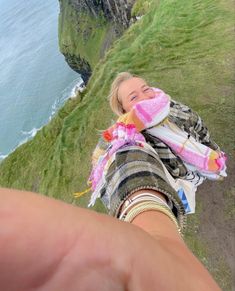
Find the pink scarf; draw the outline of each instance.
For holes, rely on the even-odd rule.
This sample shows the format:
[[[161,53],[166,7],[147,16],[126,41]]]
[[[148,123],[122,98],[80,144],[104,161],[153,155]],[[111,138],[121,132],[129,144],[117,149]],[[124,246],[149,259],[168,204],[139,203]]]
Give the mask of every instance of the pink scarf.
[[[211,174],[211,173],[219,175],[224,170],[225,166],[226,157],[224,153],[215,151],[197,141],[194,137],[190,136],[173,123],[169,121],[167,117],[170,112],[170,97],[161,90],[154,87],[155,94],[155,98],[144,100],[138,103],[127,113],[119,118],[117,123],[112,127],[108,131],[112,139],[122,139],[122,136],[114,135],[113,134],[121,124],[124,126],[134,125],[138,132],[140,132],[145,129],[152,135],[158,138],[170,147],[172,151],[186,163],[192,166],[202,174]]]
[[[105,174],[108,162],[121,147],[129,145],[138,145],[143,146],[145,142],[145,138],[140,132],[145,129],[152,135],[158,138],[170,147],[172,151],[184,161],[186,166],[188,165],[190,169],[198,171],[201,175],[214,180],[220,179],[221,176],[226,176],[226,155],[222,152],[217,152],[195,140],[192,136],[188,137],[188,134],[169,121],[167,117],[170,112],[170,97],[161,90],[156,88],[153,88],[155,92],[155,98],[144,100],[138,103],[127,113],[120,117],[117,122],[103,133],[103,137],[106,141],[110,142],[110,146],[106,153],[101,157],[93,169],[89,180],[92,181],[92,189],[95,190],[100,185]]]

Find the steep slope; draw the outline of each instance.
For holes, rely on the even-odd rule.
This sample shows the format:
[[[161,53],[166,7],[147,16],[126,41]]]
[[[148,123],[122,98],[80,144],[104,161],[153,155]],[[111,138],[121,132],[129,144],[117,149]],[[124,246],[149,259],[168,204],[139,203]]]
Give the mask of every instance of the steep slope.
[[[189,218],[189,230],[186,236],[189,245],[195,253],[210,269],[220,284],[223,290],[231,290],[231,269],[233,262],[229,257],[234,258],[232,251],[232,243],[229,237],[232,230],[232,221],[234,217],[234,211],[231,200],[234,194],[234,183],[231,178],[234,162],[234,135],[233,131],[234,117],[234,89],[233,76],[234,50],[232,6],[232,2],[205,0],[184,0],[178,1],[167,0],[158,2],[152,1],[149,12],[139,21],[132,25],[107,53],[104,58],[95,66],[86,90],[80,98],[73,102],[69,101],[53,121],[39,132],[33,140],[19,148],[0,164],[0,185],[8,187],[32,190],[86,207],[89,197],[89,193],[78,201],[73,200],[72,193],[86,188],[86,182],[90,169],[90,157],[99,135],[99,130],[106,128],[114,117],[108,108],[107,98],[110,85],[117,72],[128,71],[141,75],[153,85],[157,86],[169,93],[172,97],[189,105],[201,114],[210,129],[213,137],[228,154],[229,176],[224,182],[215,184],[208,183],[199,190],[197,214]],[[211,231],[215,222],[223,221],[222,225],[216,231],[214,236]],[[103,211],[102,205],[97,205],[96,210]],[[216,244],[213,240],[215,235],[219,239]],[[202,236],[207,245],[201,243]],[[226,236],[223,230],[226,226]]]
[[[101,57],[103,57],[105,52],[111,45],[123,32],[129,25],[131,18],[131,9],[135,1],[135,0],[82,0],[60,0],[59,31],[59,44],[60,50],[64,55],[67,62],[71,68],[81,74],[86,84],[93,69]]]

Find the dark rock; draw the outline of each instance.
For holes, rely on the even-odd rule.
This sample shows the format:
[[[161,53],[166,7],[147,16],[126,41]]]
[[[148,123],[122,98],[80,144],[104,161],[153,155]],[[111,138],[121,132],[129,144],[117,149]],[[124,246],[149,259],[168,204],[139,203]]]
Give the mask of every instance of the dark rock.
[[[99,17],[100,13],[101,11],[107,20],[115,22],[120,24],[126,28],[130,25],[129,24],[131,17],[131,9],[135,1],[136,0],[68,0],[69,2],[74,8],[77,12],[88,12],[94,16],[95,17]]]
[[[86,85],[91,75],[92,71],[90,66],[88,62],[84,59],[79,56],[75,55],[67,54],[65,56],[66,63],[67,62],[72,69],[78,73],[81,74],[83,80]]]
[[[112,44],[114,40],[121,36],[123,32],[131,23],[131,9],[135,1],[136,0],[59,0],[60,4],[60,14],[62,15],[66,6],[69,5],[74,11],[78,18],[74,22],[74,26],[79,34],[81,39],[76,40],[85,44],[92,36],[92,27],[86,27],[85,29],[83,24],[83,31],[81,31],[80,25],[83,21],[84,15],[89,15],[93,18],[103,18],[107,22],[112,22],[111,28],[109,28],[103,41],[99,47],[93,48],[99,52],[99,58],[103,57],[105,53],[109,48]],[[64,55],[67,62],[72,69],[81,74],[83,79],[86,84],[92,72],[92,67],[88,60],[82,58],[79,54],[74,52],[74,48],[63,45],[59,47],[61,51]],[[63,24],[62,22],[60,30],[61,32],[63,29]]]

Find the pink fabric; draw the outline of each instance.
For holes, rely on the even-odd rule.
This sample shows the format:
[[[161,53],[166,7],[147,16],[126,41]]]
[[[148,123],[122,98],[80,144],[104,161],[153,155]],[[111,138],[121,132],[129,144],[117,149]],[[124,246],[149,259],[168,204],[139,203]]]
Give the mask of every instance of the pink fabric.
[[[169,141],[164,141],[172,150],[186,162],[193,165],[194,166],[200,170],[204,171],[208,171],[208,163],[209,159],[203,155],[198,154],[188,150],[185,147],[182,151],[182,146],[179,146]],[[217,169],[217,171],[219,170],[221,169]]]
[[[155,98],[144,100],[136,104],[132,109],[137,117],[149,132],[164,142],[184,161],[190,164],[202,172],[208,171],[208,173],[215,173],[219,174],[220,171],[226,170],[226,155],[221,151],[219,158],[213,161],[219,166],[216,171],[210,171],[208,168],[210,156],[213,150],[200,143],[195,140],[191,142],[191,146],[194,142],[195,147],[190,146],[190,143],[185,143],[187,138],[187,134],[177,127],[177,129],[172,129],[166,122],[166,118],[170,111],[170,98],[161,89],[153,88],[155,92]],[[133,123],[127,124],[120,122],[114,123],[116,124],[103,133],[103,137],[111,144],[107,152],[102,156],[100,158],[97,164],[93,169],[89,179],[92,183],[92,188],[94,191],[101,180],[104,173],[105,167],[112,156],[122,147],[129,145],[141,145],[145,140],[144,136],[137,131],[133,120]],[[195,148],[200,148],[199,150],[195,150]]]
[[[139,105],[141,104],[136,104],[135,109],[136,107],[136,112],[137,114],[139,119],[145,124],[150,123],[152,120],[151,116],[144,110],[143,106]]]
[[[155,90],[155,94],[156,92],[155,98],[150,99],[141,101],[135,105],[133,109],[140,120],[146,127],[147,128],[153,125],[155,125],[162,121],[161,114],[159,113],[166,112],[166,117],[169,113],[170,101],[168,97],[164,92],[159,89]]]
[[[218,161],[212,158],[213,154],[218,156],[218,154],[208,147],[198,142],[193,138],[188,141],[187,134],[176,126],[167,121],[166,117],[168,116],[170,109],[170,101],[167,95],[162,91],[156,98],[144,100],[136,104],[132,109],[135,113],[135,114],[145,126],[146,129],[150,131],[150,133],[158,138],[164,142],[184,161],[196,167],[200,171],[217,173],[223,169],[225,165],[225,156],[219,157]],[[152,129],[147,129],[152,127]]]
[[[89,178],[89,181],[93,182],[92,183],[92,189],[95,190],[97,186],[103,175],[105,167],[109,160],[112,156],[114,154],[122,147],[129,145],[141,145],[141,142],[145,142],[145,139],[143,135],[138,132],[137,132],[136,128],[134,124],[130,124],[126,125],[122,123],[118,122],[110,129],[109,130],[110,138],[112,139],[110,148],[108,150],[99,160],[97,164],[93,169]]]

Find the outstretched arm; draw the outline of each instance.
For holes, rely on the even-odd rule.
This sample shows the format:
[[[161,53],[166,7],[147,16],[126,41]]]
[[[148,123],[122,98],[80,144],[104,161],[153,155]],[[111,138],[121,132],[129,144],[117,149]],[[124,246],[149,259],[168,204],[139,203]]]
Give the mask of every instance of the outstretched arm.
[[[217,286],[208,273],[190,252],[181,240],[176,241],[162,236],[159,232],[154,238],[140,228],[127,223],[121,222],[113,218],[84,209],[79,208],[33,193],[14,190],[0,189],[0,282],[1,290],[7,291],[52,290],[82,290],[122,291],[159,290],[218,290]],[[159,220],[167,227],[172,222],[165,223],[164,218]],[[161,216],[161,213],[155,213]]]
[[[29,192],[4,189],[0,189],[0,282],[1,290],[8,291],[15,291],[40,290],[82,290],[125,290],[120,287],[124,286],[126,278],[126,268],[129,258],[120,251],[125,247],[125,240],[123,235],[118,235],[121,231],[119,222],[107,216],[91,211],[71,206],[59,201]]]

